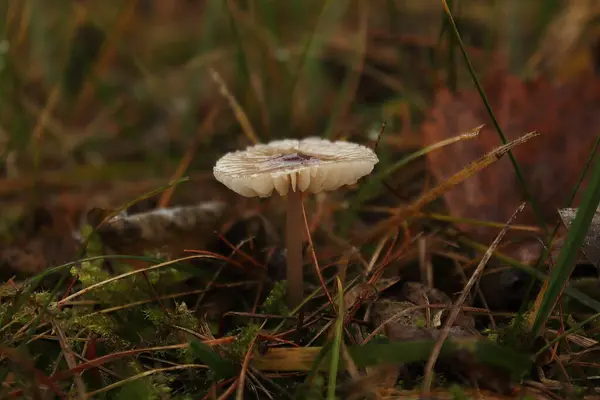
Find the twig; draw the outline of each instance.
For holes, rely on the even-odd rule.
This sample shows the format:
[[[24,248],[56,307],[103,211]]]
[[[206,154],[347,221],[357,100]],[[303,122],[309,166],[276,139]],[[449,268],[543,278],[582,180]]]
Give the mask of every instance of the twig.
[[[504,227],[487,250],[466,285],[458,299],[454,304],[449,316],[446,321],[441,331],[438,339],[433,348],[425,368],[425,373],[423,381],[422,394],[424,396],[430,393],[433,376],[433,369],[441,351],[443,345],[445,341],[449,336],[450,330],[460,311],[463,303],[464,303],[472,288],[476,283],[483,272],[487,263],[504,237],[508,230],[508,226],[514,219],[518,213],[522,211],[527,202],[523,202],[512,215]]]
[[[217,400],[225,400],[230,398],[234,391],[238,386],[239,384],[238,380],[235,380],[228,389],[224,392],[222,394]]]
[[[260,142],[251,123],[246,114],[238,102],[228,89],[226,84],[219,73],[211,67],[209,70],[210,76],[215,83],[219,86],[220,93],[228,100],[229,104],[232,109],[237,120],[241,127],[244,134],[251,143],[254,144]]]
[[[373,150],[376,154],[378,149],[378,148],[381,138],[385,132],[386,124],[387,126],[387,121],[383,121],[379,132],[373,147]]]

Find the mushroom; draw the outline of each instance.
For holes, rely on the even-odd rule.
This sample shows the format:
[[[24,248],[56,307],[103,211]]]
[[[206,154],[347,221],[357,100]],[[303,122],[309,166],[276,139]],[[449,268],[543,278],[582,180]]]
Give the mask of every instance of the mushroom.
[[[302,254],[302,246],[304,238],[302,206],[302,196],[304,192],[316,193],[335,190],[342,186],[356,183],[362,177],[370,173],[378,161],[376,154],[368,147],[344,141],[331,141],[315,137],[311,137],[301,140],[286,139],[273,141],[267,144],[258,144],[239,151],[228,153],[218,160],[213,170],[215,178],[234,192],[246,197],[270,197],[274,189],[282,196],[287,196],[286,248],[287,258],[288,305],[293,308],[300,303],[304,294]]]

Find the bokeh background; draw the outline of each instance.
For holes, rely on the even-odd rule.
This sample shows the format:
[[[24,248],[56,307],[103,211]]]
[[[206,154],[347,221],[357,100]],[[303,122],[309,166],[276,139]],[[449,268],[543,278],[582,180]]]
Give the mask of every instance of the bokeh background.
[[[254,137],[265,142],[273,138],[315,135],[366,142],[374,138],[384,120],[387,124],[381,148],[383,162],[393,153],[413,150],[421,146],[420,125],[439,88],[473,88],[473,84],[446,22],[441,0],[356,1],[201,1],[193,0],[83,1],[5,0],[1,6],[0,79],[0,138],[1,170],[0,193],[4,214],[43,193],[43,202],[69,203],[73,207],[93,199],[106,206],[172,178],[183,158],[190,158],[185,174],[197,183],[205,178],[215,160],[225,151],[250,144]],[[481,1],[456,0],[449,3],[476,71],[482,75],[498,64],[525,80],[544,73],[556,78],[570,80],[583,71],[594,71],[598,31],[596,24],[597,6],[592,0],[548,1],[491,0]],[[189,185],[190,196],[202,196],[209,188]],[[248,117],[246,126],[241,125],[232,102]]]
[[[482,97],[489,103],[507,139],[512,140],[536,130],[541,135],[514,150],[527,188],[540,204],[540,219],[527,206],[507,236],[524,239],[512,247],[499,247],[511,258],[494,259],[481,282],[482,307],[509,316],[499,331],[478,320],[480,331],[519,350],[523,311],[535,311],[540,286],[529,275],[545,280],[545,273],[528,267],[542,252],[541,232],[558,221],[557,208],[578,204],[578,194],[573,195],[600,132],[600,3],[594,0],[78,0],[0,0],[0,269],[1,295],[17,299],[22,279],[87,255],[105,254],[104,244],[115,253],[146,256],[150,247],[168,247],[174,257],[191,248],[226,257],[237,242],[253,257],[232,256],[244,271],[219,266],[219,280],[209,262],[160,270],[97,291],[55,313],[60,323],[37,318],[48,311],[46,306],[123,272],[149,264],[94,261],[50,276],[19,308],[0,301],[0,332],[8,343],[28,350],[39,369],[51,374],[73,366],[61,363],[65,343],[27,336],[40,332],[32,319],[74,336],[86,333],[75,351],[90,359],[138,346],[182,345],[168,353],[172,364],[188,362],[203,350],[182,351],[189,343],[177,325],[211,340],[213,334],[235,344],[239,362],[261,328],[238,315],[224,328],[220,317],[233,310],[285,314],[281,285],[270,291],[286,266],[281,236],[284,215],[281,198],[245,200],[214,180],[212,166],[224,153],[274,139],[313,136],[349,140],[376,148],[380,161],[372,175],[353,186],[325,196],[313,196],[305,203],[316,256],[329,279],[348,264],[348,277],[363,283],[384,269],[388,277],[423,282],[452,296],[463,290],[468,274],[524,197],[523,188],[506,156],[441,196],[424,200],[424,209],[402,208],[426,198],[422,194],[502,143]],[[211,200],[223,200],[227,206],[217,219],[195,219],[197,231],[163,241],[164,225],[145,220],[152,230],[137,226],[113,236],[100,231],[103,243],[81,240],[101,218],[131,202],[130,213],[180,205],[204,205]],[[570,347],[551,362],[539,361],[553,382],[533,376],[553,391],[567,374],[592,387],[588,376],[598,376],[597,361],[566,359]],[[180,390],[190,396],[217,391],[204,372],[181,371],[167,389],[161,375],[147,379],[151,394]],[[123,378],[105,375],[87,387],[104,392],[108,381],[122,386],[126,378],[165,364],[156,358],[129,363],[115,363]],[[17,392],[38,390],[30,375],[8,363],[0,369],[3,387]],[[583,273],[588,296],[598,298],[597,271],[590,265]],[[430,151],[441,142],[485,124],[478,135]],[[289,339],[312,344],[333,319],[324,318],[320,330]],[[270,282],[247,286],[263,262]],[[189,180],[157,195],[143,196],[185,176]],[[597,325],[575,343],[597,343]],[[562,318],[548,324],[552,335],[565,329]],[[461,38],[460,43],[443,5],[448,5]],[[150,231],[160,238],[154,242],[133,235]],[[598,303],[579,293],[579,301],[598,310]],[[565,320],[584,318],[565,307]],[[479,384],[495,381],[480,373]],[[480,366],[467,362],[469,368],[479,374]],[[465,241],[456,228],[478,243]],[[280,384],[293,389],[293,378]],[[573,363],[566,370],[556,360]],[[98,339],[98,350],[87,347]],[[486,95],[475,87],[476,77]],[[414,331],[400,325],[398,332]]]

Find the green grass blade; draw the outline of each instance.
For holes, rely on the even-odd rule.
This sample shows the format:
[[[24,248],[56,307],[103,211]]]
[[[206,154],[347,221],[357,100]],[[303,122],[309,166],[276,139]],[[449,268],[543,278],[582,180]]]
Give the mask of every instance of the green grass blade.
[[[456,356],[463,358],[465,355],[475,363],[497,367],[509,372],[513,378],[519,378],[531,368],[532,358],[530,354],[516,350],[488,339],[472,337],[453,337],[445,342],[440,355],[445,358]],[[364,345],[356,345],[348,346],[348,352],[357,367],[368,367],[372,366],[405,364],[426,361],[436,341],[432,340],[421,340],[394,342],[372,341]],[[324,347],[280,348],[264,355],[257,355],[253,360],[255,368],[262,371],[309,371],[317,365],[320,372],[328,369],[328,364],[317,364],[332,343],[330,340]],[[343,358],[340,364],[345,365]],[[280,361],[286,359],[285,364]]]
[[[452,14],[448,7],[447,0],[442,0],[443,5],[447,14],[450,25],[455,37],[456,42],[459,46],[469,72],[485,107],[500,138],[503,144],[507,144],[507,140],[502,130],[488,101],[482,86],[478,79],[473,66],[468,55]],[[548,232],[544,222],[544,219],[537,202],[531,193],[524,178],[512,151],[508,151],[508,155],[524,193],[526,200],[531,204],[539,223],[547,237]]]
[[[591,151],[585,166],[580,173],[578,181],[571,193],[567,202],[565,206],[567,208],[571,207],[573,201],[585,177],[600,143],[600,134],[596,140]],[[550,252],[550,247],[546,247],[543,253],[538,261],[536,268],[543,262],[549,258]],[[551,240],[549,241],[552,242],[553,241],[561,225],[561,221],[558,221],[555,226],[550,236]],[[522,314],[526,308],[526,304],[524,302],[519,313]],[[528,298],[533,287],[530,286],[525,297]],[[594,307],[588,305],[589,307],[594,308]]]
[[[572,334],[584,328],[584,326],[592,322],[600,317],[600,313],[596,313],[590,317],[576,324],[553,339],[549,341],[541,349],[536,352],[535,357],[536,358],[540,357],[544,352],[550,349],[553,345],[561,340],[565,339],[567,336]]]
[[[567,208],[571,206],[580,187],[587,173],[587,172],[593,161],[594,156],[600,144],[600,136],[599,134],[594,144],[587,161],[583,169],[580,174],[578,181],[569,198],[565,207]],[[559,221],[555,229],[555,234],[560,225]]]
[[[343,289],[342,284],[339,278],[337,278],[338,296],[338,314],[335,326],[335,336],[334,336],[332,352],[330,363],[329,377],[327,397],[328,400],[335,400],[336,383],[340,357],[341,345],[342,345],[343,333],[344,311],[343,312],[344,302]]]
[[[486,365],[490,365],[508,370],[515,379],[526,373],[531,365],[531,356],[504,346],[499,345],[489,340],[476,340],[470,339],[453,339],[445,342],[441,352],[441,356],[450,356],[459,351],[466,351],[473,355],[476,361]],[[431,340],[396,342],[384,344],[371,342],[363,346],[355,346],[349,347],[349,351],[357,366],[362,367],[377,365],[407,363],[423,361],[427,359],[436,341]]]
[[[600,202],[600,159],[597,159],[594,166],[590,179],[589,184],[584,193],[582,201],[572,226],[568,233],[564,246],[560,253],[555,267],[552,271],[549,278],[548,286],[541,303],[532,328],[532,333],[534,337],[538,335],[545,324],[552,311],[557,300],[561,294],[563,287],[568,280],[574,267],[575,261],[591,222]]]
[[[457,89],[457,71],[456,54],[455,50],[456,40],[452,32],[448,29],[449,23],[447,15],[444,12],[442,26],[440,32],[440,39],[444,34],[448,34],[447,73],[447,85],[451,92],[455,93]],[[453,10],[454,3],[452,0],[448,0],[449,9]]]

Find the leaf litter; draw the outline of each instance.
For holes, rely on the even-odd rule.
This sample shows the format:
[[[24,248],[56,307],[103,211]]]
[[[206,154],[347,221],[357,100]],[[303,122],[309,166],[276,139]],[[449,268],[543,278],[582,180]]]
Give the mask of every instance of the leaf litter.
[[[509,148],[515,153],[535,194],[539,195],[549,224],[556,219],[565,187],[571,188],[589,149],[596,116],[590,109],[597,101],[595,78],[584,78],[558,85],[542,77],[528,82],[501,71],[487,79],[486,89],[511,142],[504,147],[494,135],[476,92],[438,90],[422,131],[426,151],[422,152],[437,183],[406,206],[397,198],[384,214],[391,216],[373,225],[361,216],[350,224],[350,235],[337,235],[338,212],[362,187],[307,203],[304,224],[310,240],[304,252],[307,287],[302,307],[291,311],[285,306],[286,282],[281,279],[286,257],[281,245],[281,205],[277,200],[244,203],[216,194],[205,181],[188,202],[171,200],[174,189],[155,206],[120,213],[99,224],[112,210],[97,210],[85,217],[86,203],[67,224],[60,221],[66,212],[52,210],[50,219],[29,230],[14,227],[9,245],[2,245],[3,276],[0,288],[2,395],[39,397],[48,392],[91,398],[187,398],[194,397],[287,398],[305,388],[315,398],[420,398],[424,375],[435,372],[435,385],[429,394],[438,398],[510,398],[520,396],[549,398],[557,394],[595,392],[590,379],[596,370],[593,348],[598,328],[588,309],[567,295],[543,335],[552,341],[552,355],[532,373],[533,352],[510,338],[522,334],[518,309],[503,310],[503,302],[477,304],[475,291],[463,289],[479,259],[458,246],[465,232],[487,246],[523,199],[505,156]],[[228,118],[214,119],[215,110],[229,108],[242,126],[245,136],[233,134],[207,144],[194,145],[171,176],[182,177],[182,171],[193,168],[194,152],[203,169],[213,160],[201,151],[218,154],[274,134],[269,130],[254,130],[255,120],[272,129],[282,116],[256,116],[257,109],[239,92],[228,66],[210,65],[207,81],[216,81],[203,94],[213,115],[202,129],[228,131]],[[364,75],[398,92],[411,83],[393,73],[400,62],[394,47],[379,43],[388,33],[373,35],[364,14],[360,20],[366,54],[350,57],[360,67],[347,76],[360,99],[365,88]],[[161,119],[145,146],[129,145],[124,137],[120,157],[137,157],[145,149],[181,141],[177,106]],[[122,67],[132,61],[109,42],[105,54],[93,52],[97,74],[105,76],[112,60]],[[95,106],[93,84],[75,71],[77,82],[67,82],[70,96],[82,96],[80,108]],[[252,71],[245,71],[262,113],[282,85],[261,85]],[[278,47],[244,9],[232,5],[229,17],[256,29],[271,51]],[[318,120],[331,111],[324,106],[308,118],[292,109],[301,129],[332,125]],[[507,235],[537,234],[530,211],[525,210]],[[50,280],[35,293],[31,289],[46,276],[69,277],[69,287],[54,291]],[[129,43],[126,27],[136,18],[128,6],[120,15],[121,27],[114,37]],[[61,116],[67,112],[56,94],[37,111]],[[416,242],[426,245],[430,278],[423,284]],[[536,241],[531,250],[520,243],[513,254],[520,261],[531,260],[540,250]],[[167,80],[147,75],[162,91],[151,95],[163,100],[174,94]],[[573,281],[569,290],[593,294],[598,282]],[[351,35],[335,35],[330,46],[353,50]],[[336,116],[335,127],[373,119],[373,115],[354,117]],[[396,137],[379,145],[401,163]],[[442,196],[451,215],[432,214],[428,210]],[[195,60],[174,73],[180,81],[203,60]],[[12,349],[26,347],[36,364],[24,363]],[[448,144],[456,134],[479,131],[479,137]],[[429,372],[423,366],[437,347],[441,358]],[[182,9],[160,3],[160,20]],[[276,82],[283,58],[275,64],[265,61]],[[387,191],[376,180],[366,197]],[[593,240],[590,236],[583,253],[593,260]],[[428,43],[419,50],[434,48],[430,37],[410,43]],[[495,294],[505,286],[490,275]],[[49,115],[57,136],[67,136]],[[177,131],[169,141],[156,132]],[[568,140],[563,132],[575,132],[580,140]],[[487,324],[490,314],[499,322],[496,329]],[[307,72],[313,71],[312,56],[305,59]],[[410,158],[395,174],[408,172]],[[333,90],[321,100],[339,99]],[[35,187],[37,179],[26,179],[28,185],[14,187]],[[84,137],[96,135],[90,123]],[[117,74],[134,74],[129,65]],[[182,22],[176,35],[191,27]],[[390,68],[381,74],[381,58]],[[136,105],[126,117],[135,120]],[[483,224],[469,224],[468,218],[482,220]],[[460,228],[460,234],[447,228],[451,224]],[[389,125],[397,136],[397,120]],[[86,258],[77,257],[83,244]],[[368,10],[379,18],[377,6]],[[343,287],[334,284],[341,275]],[[446,328],[450,339],[442,342]]]
[[[600,124],[594,105],[600,102],[600,81],[594,76],[582,76],[564,83],[556,83],[543,76],[527,82],[499,68],[489,73],[484,83],[485,91],[492,107],[509,140],[515,139],[527,131],[536,130],[541,136],[515,148],[513,152],[528,185],[541,205],[541,210],[548,226],[558,221],[556,211],[568,202],[568,193],[562,188],[574,188],[598,134],[588,127]],[[439,180],[444,180],[463,167],[463,160],[476,158],[500,144],[499,138],[492,130],[487,113],[477,93],[471,90],[464,90],[454,94],[445,88],[436,93],[434,105],[429,112],[427,121],[422,125],[424,144],[429,145],[460,131],[464,131],[475,125],[486,124],[478,138],[470,141],[460,142],[443,152],[433,152],[427,155],[429,170]],[[452,215],[479,220],[492,221],[505,221],[523,198],[509,160],[501,160],[445,194],[444,199]],[[539,244],[526,243],[512,250],[520,261],[529,262],[536,259],[542,250]],[[494,230],[480,226],[458,223],[458,228],[485,241],[493,239]],[[528,205],[515,224],[537,225],[532,209]],[[577,205],[586,183],[585,178],[573,204]]]

